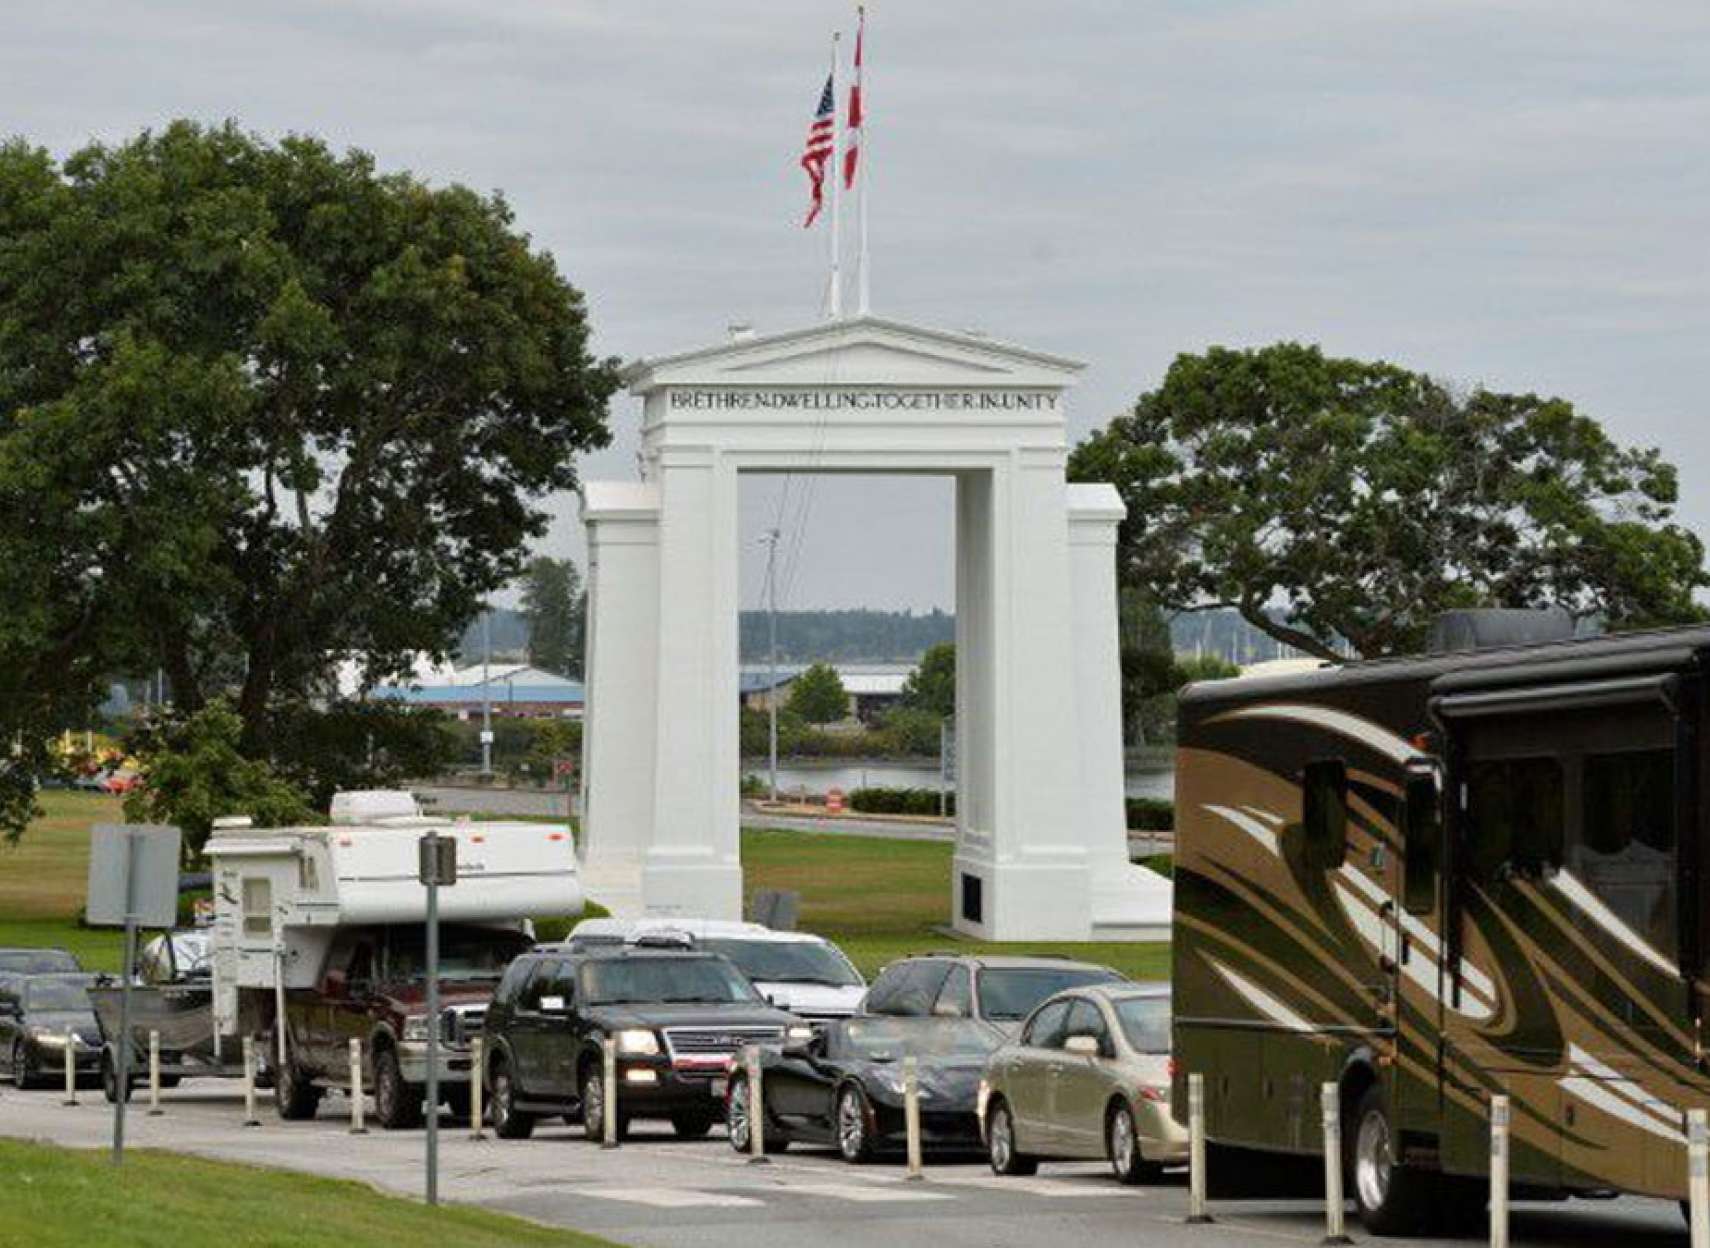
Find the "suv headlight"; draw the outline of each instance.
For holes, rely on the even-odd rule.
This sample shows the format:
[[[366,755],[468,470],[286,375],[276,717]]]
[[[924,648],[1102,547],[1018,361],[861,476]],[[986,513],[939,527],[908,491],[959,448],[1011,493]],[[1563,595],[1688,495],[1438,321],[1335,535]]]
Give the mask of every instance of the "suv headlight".
[[[429,1037],[429,1017],[425,1015],[413,1015],[406,1018],[403,1027],[402,1038],[406,1041],[420,1041],[425,1042]]]
[[[616,1047],[619,1053],[637,1056],[653,1056],[659,1054],[660,1048],[657,1035],[650,1029],[626,1029],[616,1033]]]
[[[787,1043],[806,1043],[812,1040],[815,1034],[813,1027],[806,1025],[793,1025],[786,1028],[785,1039]]]

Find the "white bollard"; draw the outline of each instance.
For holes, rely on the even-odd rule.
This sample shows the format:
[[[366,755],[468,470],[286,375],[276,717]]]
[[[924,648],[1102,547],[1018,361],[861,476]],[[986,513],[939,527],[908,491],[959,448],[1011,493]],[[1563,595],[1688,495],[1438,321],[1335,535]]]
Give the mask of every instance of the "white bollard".
[[[1688,1215],[1691,1248],[1710,1248],[1710,1118],[1705,1109],[1700,1108],[1687,1111],[1688,1143]]]
[[[602,1044],[604,1098],[605,1102],[602,1147],[606,1149],[616,1149],[619,1145],[617,1123],[617,1098],[616,1043],[615,1038],[607,1036]]]
[[[65,1106],[74,1107],[78,1104],[76,1092],[75,1061],[75,1035],[69,1028],[64,1035],[64,1058]]]
[[[483,1129],[484,1117],[483,1093],[484,1089],[484,1037],[476,1034],[471,1040],[471,1065],[470,1069],[471,1087],[470,1105],[471,1121],[470,1140],[479,1141],[486,1139]]]
[[[907,1172],[907,1180],[919,1181],[923,1179],[921,1149],[921,1139],[919,1105],[918,1060],[914,1055],[906,1055],[903,1061],[903,1079]]]
[[[1340,1245],[1353,1243],[1345,1231],[1345,1197],[1343,1187],[1342,1146],[1339,1091],[1336,1082],[1324,1082],[1321,1088],[1326,1204],[1326,1231],[1323,1244]]]
[[[363,1085],[362,1046],[361,1038],[351,1037],[348,1047],[349,1054],[351,1123],[348,1133],[358,1135],[367,1133],[365,1125],[365,1098]]]
[[[745,1058],[748,1086],[750,1130],[750,1164],[768,1164],[769,1160],[765,1154],[764,1138],[765,1124],[764,1115],[763,1076],[760,1050],[757,1045],[750,1045],[746,1051]]]
[[[1510,1101],[1507,1095],[1494,1095],[1490,1103],[1491,1138],[1490,1145],[1490,1190],[1489,1203],[1491,1248],[1508,1248],[1509,1240]]]
[[[261,1125],[256,1111],[256,1063],[253,1037],[245,1036],[242,1042],[243,1074],[243,1086],[245,1117],[242,1125],[246,1127],[257,1127]]]
[[[1207,1211],[1206,1188],[1206,1164],[1203,1074],[1190,1072],[1188,1079],[1189,1120],[1190,1142],[1189,1209],[1186,1222],[1190,1224],[1208,1223],[1213,1220]]]
[[[161,1106],[161,1073],[159,1033],[156,1029],[149,1032],[149,1082],[150,1104],[147,1116],[161,1116],[163,1112]]]

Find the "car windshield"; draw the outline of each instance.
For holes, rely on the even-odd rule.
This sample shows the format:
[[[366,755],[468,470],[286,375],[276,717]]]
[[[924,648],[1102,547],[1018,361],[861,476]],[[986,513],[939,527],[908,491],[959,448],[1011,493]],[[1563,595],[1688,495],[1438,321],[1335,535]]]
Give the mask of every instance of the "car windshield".
[[[1171,1052],[1171,1004],[1168,996],[1137,996],[1117,999],[1113,1004],[1120,1025],[1129,1045],[1139,1053],[1165,1055]]]
[[[1001,1041],[991,1028],[977,1021],[968,1019],[911,1019],[864,1016],[841,1024],[837,1047],[847,1055],[874,1061],[893,1061],[906,1056],[926,1057],[983,1056],[995,1050]]]
[[[1064,966],[1060,967],[1005,967],[983,968],[978,975],[978,989],[981,1012],[984,1017],[1000,1020],[1019,1020],[1029,1014],[1041,1001],[1067,988],[1114,981],[1120,977],[1105,968]]]
[[[81,979],[38,978],[27,981],[25,985],[25,1007],[32,1012],[58,1011],[87,1011],[91,1008],[85,989],[87,984]]]
[[[586,998],[591,1005],[630,1003],[704,1003],[711,1004],[750,1003],[759,999],[749,983],[733,965],[721,957],[685,957],[649,956],[595,960],[587,964],[583,973]]]
[[[53,949],[0,950],[0,971],[34,974],[76,972],[81,969],[75,957],[66,951]]]
[[[844,958],[831,946],[808,940],[774,941],[733,938],[708,938],[700,942],[702,948],[726,956],[752,981],[815,984],[837,987],[860,986],[861,980]]]
[[[441,980],[470,980],[497,979],[516,956],[529,948],[531,942],[519,932],[446,924],[439,933],[439,976]],[[388,934],[385,946],[385,962],[381,974],[381,982],[405,982],[426,977],[425,934],[421,927],[395,927]]]

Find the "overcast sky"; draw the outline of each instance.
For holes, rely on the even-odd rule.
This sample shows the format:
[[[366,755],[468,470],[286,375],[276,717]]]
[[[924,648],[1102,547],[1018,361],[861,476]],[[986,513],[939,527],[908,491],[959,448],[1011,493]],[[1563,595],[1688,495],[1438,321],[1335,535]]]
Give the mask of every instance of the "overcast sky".
[[[873,2],[868,48],[874,311],[934,326],[969,328],[1088,361],[1070,407],[1076,437],[1127,405],[1182,351],[1293,338],[1497,388],[1554,392],[1575,400],[1626,440],[1660,445],[1682,470],[1685,521],[1710,535],[1710,437],[1702,397],[1710,342],[1710,12],[1703,0],[1258,0],[1045,0]],[[815,319],[823,277],[823,234],[799,229],[806,184],[796,162],[835,26],[853,29],[853,6],[814,0],[335,0],[293,3],[220,0],[63,0],[11,7],[0,51],[0,124],[63,153],[91,138],[117,139],[178,116],[238,122],[269,137],[301,130],[374,153],[382,167],[507,193],[520,223],[588,296],[600,351],[629,358],[718,342],[735,319],[775,331]],[[789,606],[951,606],[948,485],[827,479],[792,492]],[[582,464],[584,478],[633,478],[637,410],[626,396],[613,405],[614,446]],[[745,485],[746,603],[760,595],[758,534],[776,512],[771,486]],[[582,554],[573,500],[559,500],[548,552]]]

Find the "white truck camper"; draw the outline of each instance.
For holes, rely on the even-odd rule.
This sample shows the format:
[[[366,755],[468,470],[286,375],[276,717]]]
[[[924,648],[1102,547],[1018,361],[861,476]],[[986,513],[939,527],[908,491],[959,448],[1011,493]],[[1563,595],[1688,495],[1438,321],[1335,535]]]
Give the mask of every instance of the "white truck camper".
[[[426,891],[419,879],[418,840],[431,828],[457,841],[457,883],[438,892],[441,923],[497,928],[532,935],[530,916],[576,916],[584,909],[573,839],[567,827],[533,822],[472,822],[424,815],[411,793],[392,791],[360,791],[335,794],[329,826],[255,829],[243,821],[221,821],[208,842],[215,898],[212,965],[216,1032],[223,1035],[263,1035],[284,1010],[288,993],[316,994],[327,984],[328,956],[339,933],[354,927],[392,927],[425,923]]]

